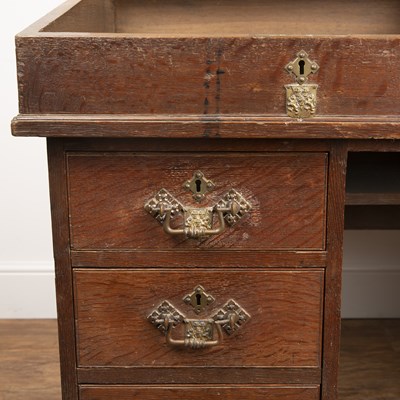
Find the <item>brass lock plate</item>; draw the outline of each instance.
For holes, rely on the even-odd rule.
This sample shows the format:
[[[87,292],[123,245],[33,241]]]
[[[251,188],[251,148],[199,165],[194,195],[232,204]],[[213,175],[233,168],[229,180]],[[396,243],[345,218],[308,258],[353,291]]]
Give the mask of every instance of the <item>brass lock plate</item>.
[[[300,84],[304,84],[308,79],[309,75],[316,73],[319,69],[319,65],[315,61],[311,61],[306,52],[303,50],[299,52],[298,51],[297,56],[294,60],[287,64],[285,68],[287,72],[291,74],[296,80]]]
[[[202,172],[198,170],[194,174],[192,178],[184,183],[183,186],[185,189],[192,192],[194,200],[198,202],[202,201],[207,193],[215,188],[215,184],[211,180],[206,178]]]
[[[197,314],[201,313],[206,307],[215,301],[215,298],[211,295],[205,292],[205,289],[200,285],[198,285],[194,290],[193,292],[185,296],[184,297],[183,299],[185,303],[192,306]]]
[[[299,119],[314,117],[316,113],[317,103],[317,93],[318,85],[306,83],[311,75],[316,73],[319,69],[319,65],[310,59],[305,51],[303,50],[297,53],[297,57],[286,65],[285,70],[295,79],[296,83],[285,85],[286,95],[286,112],[289,117]]]

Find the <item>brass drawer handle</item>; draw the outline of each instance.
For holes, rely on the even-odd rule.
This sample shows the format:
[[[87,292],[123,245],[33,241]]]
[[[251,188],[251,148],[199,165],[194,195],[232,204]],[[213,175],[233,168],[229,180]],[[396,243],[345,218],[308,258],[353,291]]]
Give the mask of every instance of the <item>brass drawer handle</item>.
[[[223,307],[210,317],[205,319],[188,319],[177,309],[169,302],[165,300],[155,309],[151,313],[147,318],[154,326],[165,334],[167,344],[172,347],[179,348],[202,349],[213,347],[222,344],[223,340],[223,329],[226,334],[230,335],[237,331],[242,325],[250,319],[250,315],[237,303],[231,298]],[[173,339],[173,329],[181,323],[184,323],[184,339]]]
[[[173,329],[171,323],[168,327],[166,335],[166,343],[173,347],[184,347],[194,349],[202,349],[220,345],[223,339],[222,326],[211,319],[205,320],[190,320],[186,319],[183,321],[185,324],[185,338],[180,340],[173,339],[172,336]],[[217,335],[217,339],[214,341],[214,327],[216,327]],[[196,335],[192,333],[196,331]]]
[[[234,189],[230,189],[213,207],[191,207],[185,206],[170,193],[163,188],[152,198],[145,203],[144,208],[148,212],[163,225],[163,230],[170,235],[184,235],[189,238],[199,239],[210,236],[221,234],[225,229],[227,224],[232,225],[239,221],[243,216],[251,210],[251,205],[243,196],[243,195]],[[182,228],[175,228],[171,227],[171,219],[180,214],[183,215],[184,225]],[[218,225],[215,229],[213,222],[215,213],[217,215]],[[206,194],[202,192],[201,196],[195,197],[196,201],[201,201]],[[205,179],[202,173],[199,170],[197,174],[201,173],[202,178]],[[209,187],[211,181],[206,180]],[[190,183],[186,183],[185,186],[190,187]]]
[[[240,210],[240,205],[235,201],[230,201],[224,206],[218,205],[218,204],[213,207],[199,208],[186,207],[181,210],[184,212],[185,227],[180,229],[175,229],[170,226],[172,208],[169,204],[161,203],[156,210],[164,217],[163,228],[166,233],[172,235],[184,235],[190,238],[200,238],[213,235],[217,235],[225,231],[225,214],[236,216]],[[219,226],[214,229],[209,228],[211,227],[213,218],[212,217],[214,212],[217,212]]]

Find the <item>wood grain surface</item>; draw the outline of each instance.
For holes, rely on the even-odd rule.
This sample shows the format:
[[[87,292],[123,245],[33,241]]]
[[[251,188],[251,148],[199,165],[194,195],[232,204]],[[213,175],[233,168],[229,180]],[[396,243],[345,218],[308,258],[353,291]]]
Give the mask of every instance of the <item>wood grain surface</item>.
[[[226,36],[241,35],[284,34],[289,35],[322,34],[326,35],[369,34],[399,34],[398,21],[400,10],[397,2],[393,0],[384,0],[353,1],[337,0],[326,3],[325,7],[318,7],[318,1],[309,1],[296,8],[296,14],[290,11],[299,4],[294,0],[288,0],[284,2],[249,0],[245,3],[235,0],[220,0],[216,3],[208,0],[187,2],[183,0],[171,2],[155,1],[150,2],[127,0],[107,0],[100,3],[93,0],[83,0],[78,3],[70,2],[74,6],[59,18],[53,17],[53,22],[43,28],[43,32],[117,32],[141,34],[178,35],[184,33],[194,35],[211,36],[222,35]]]
[[[148,2],[141,0],[116,0],[115,15],[116,32],[143,34],[176,35],[184,33],[192,35],[212,36],[255,35],[277,34],[290,35],[317,35],[396,34],[400,33],[399,23],[400,11],[399,2],[392,0],[375,0],[355,1],[337,0],[326,2],[322,8],[317,0],[303,2],[300,8],[297,0],[287,0],[280,2],[272,0],[248,0],[244,2],[237,0],[221,0],[217,2],[210,0],[194,1],[176,0],[172,2],[166,2],[162,0]]]
[[[213,270],[177,271],[163,270],[75,270],[75,301],[79,366],[137,366],[158,367],[162,366],[181,367],[217,366],[262,367],[321,367],[321,338],[324,274],[323,270],[308,270],[294,271],[286,270],[264,271]],[[251,315],[251,319],[234,335],[225,338],[223,345],[203,350],[174,349],[166,345],[165,336],[147,320],[147,316],[164,300],[168,300],[188,318],[207,318],[224,305],[229,299],[233,299]],[[192,307],[184,303],[182,299],[200,284],[217,300],[198,316]],[[174,331],[175,338],[179,339],[183,332],[178,326]]]
[[[56,320],[0,320],[0,400],[61,400],[60,373],[60,366],[58,348],[57,325]]]
[[[192,367],[188,368],[174,367],[113,367],[79,367],[77,371],[78,377],[78,381],[83,384],[104,385],[104,384],[113,385],[137,384],[144,385],[162,385],[174,383],[176,384],[219,385],[230,385],[234,384],[253,385],[261,384],[280,385],[296,385],[309,384],[320,385],[321,381],[321,368],[292,368],[284,367],[280,368],[274,367],[267,368],[231,367]]]
[[[181,398],[189,400],[200,400],[206,397],[211,400],[215,400],[223,398],[229,400],[314,400],[319,399],[319,386],[286,386],[282,387],[276,386],[235,386],[231,387],[211,386],[206,387],[198,386],[180,387],[176,386],[168,387],[142,387],[138,386],[116,387],[107,386],[103,387],[87,386],[80,386],[80,400],[107,400],[112,399],[125,400],[142,399],[147,400],[176,399]]]
[[[33,114],[21,114],[14,118],[11,125],[13,135],[20,136],[97,138],[95,137],[125,139],[130,137],[141,138],[199,138],[204,139],[208,138],[225,139],[239,138],[258,139],[264,138],[275,139],[285,139],[289,138],[293,140],[301,138],[312,139],[400,139],[400,118],[395,116],[364,117],[316,117],[311,119],[301,120],[294,119],[284,116],[277,117],[244,115],[236,116],[223,116],[219,115],[178,117],[169,115],[156,116],[140,115],[119,115],[53,114],[49,115]],[[397,145],[392,140],[391,145]]]
[[[63,150],[62,140],[50,138],[47,141],[47,148],[49,172],[50,201],[52,217],[52,227],[53,249],[55,268],[55,278],[57,305],[57,311],[59,331],[59,345],[62,388],[62,392],[63,400],[73,400],[77,399],[78,393],[76,369],[77,364],[75,346],[76,348],[75,335],[73,300],[73,279],[70,261],[70,248],[68,210],[68,199],[66,175],[66,161],[65,154]]]
[[[246,251],[234,252],[227,250],[218,252],[216,257],[210,257],[210,253],[204,251],[196,252],[194,257],[193,251],[161,251],[151,255],[148,250],[139,251],[135,250],[129,251],[115,251],[111,250],[107,251],[71,251],[71,262],[73,267],[100,268],[111,268],[115,267],[126,268],[153,268],[157,265],[158,268],[164,267],[175,268],[187,268],[210,267],[214,269],[219,268],[231,268],[233,267],[241,269],[252,268],[264,268],[289,267],[293,269],[308,267],[315,268],[325,267],[327,262],[326,252],[288,251]]]
[[[71,226],[71,240],[73,249],[147,249],[151,250],[218,249],[270,249],[323,250],[325,246],[326,171],[327,155],[323,153],[269,153],[263,154],[247,153],[223,154],[191,153],[159,153],[148,154],[116,153],[71,153],[68,158],[68,170]],[[244,218],[221,234],[201,241],[166,234],[159,223],[144,210],[144,204],[162,189],[166,189],[184,205],[198,207],[213,206],[233,187],[251,203],[252,209]],[[194,203],[191,195],[182,186],[185,181],[191,178],[196,170],[200,170],[215,183],[216,187],[201,204]],[[179,227],[183,222],[181,218],[174,223]]]
[[[81,1],[71,0],[65,3],[63,10],[65,12],[60,12],[61,16],[58,16],[59,11],[53,12],[44,27],[42,31],[65,32],[71,31],[80,32],[110,32],[115,31],[115,10],[113,0],[104,0],[100,2],[96,0],[85,0]]]
[[[344,224],[345,194],[347,155],[347,148],[345,142],[339,142],[332,150],[330,154],[329,165],[328,196],[327,241],[327,261],[324,298],[324,320],[323,343],[323,369],[321,391],[323,400],[337,400],[338,392],[339,357],[340,343],[341,303],[343,242]]]
[[[399,400],[400,394],[400,319],[382,320],[364,320],[343,320],[342,325],[339,379],[339,400]]]
[[[320,65],[320,70],[309,81],[318,85],[318,102],[316,116],[377,116],[399,115],[399,88],[400,36],[381,35],[368,37],[328,36],[192,37],[188,34],[181,37],[153,37],[146,35],[139,37],[127,34],[30,34],[18,36],[16,41],[19,89],[20,114],[114,114],[171,115],[190,114],[199,117],[233,115],[271,115],[286,116],[286,98],[284,86],[293,82],[293,78],[285,71],[285,67],[301,49]]]
[[[400,320],[343,320],[342,324],[340,370],[339,368],[339,400],[398,400],[400,396],[400,383],[398,378],[400,371]],[[0,320],[0,400],[61,400],[57,336],[57,322],[53,320]],[[105,382],[115,368],[111,368],[104,374],[98,369],[90,369],[91,375],[87,374],[82,382]],[[115,375],[122,374],[122,370],[118,370]]]

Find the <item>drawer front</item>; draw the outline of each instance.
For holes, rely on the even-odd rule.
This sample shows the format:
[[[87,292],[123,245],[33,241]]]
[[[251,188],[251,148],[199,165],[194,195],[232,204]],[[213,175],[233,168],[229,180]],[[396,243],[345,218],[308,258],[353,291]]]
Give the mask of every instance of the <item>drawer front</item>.
[[[184,270],[153,269],[141,270],[82,270],[74,270],[74,279],[78,367],[85,367],[210,367],[321,368],[321,340],[324,274],[323,269],[273,270],[216,270],[208,269]],[[153,324],[148,317],[166,301],[171,305],[187,320],[208,320],[233,301],[244,313],[244,322],[230,335],[223,329],[223,342],[202,348],[167,343],[165,331]],[[204,290],[204,295],[213,298],[199,309],[184,300],[194,294],[199,284]],[[171,328],[173,340],[182,342],[186,334],[187,323],[180,321],[175,328]],[[219,338],[215,325],[212,340]]]
[[[261,386],[255,387],[237,386],[231,387],[207,386],[190,386],[158,387],[128,386],[124,387],[102,386],[80,386],[80,400],[87,400],[165,400],[175,399],[196,400],[202,400],[206,398],[210,400],[215,400],[223,398],[229,400],[315,400],[319,399],[319,386],[288,386],[284,387],[272,386]]]
[[[327,153],[221,153],[217,154],[157,153],[138,154],[132,153],[68,153],[68,167],[71,241],[73,249],[80,250],[122,249],[133,250],[185,250],[194,248],[243,250],[324,250],[325,244]],[[227,225],[225,231],[200,240],[186,237],[182,234],[174,236],[165,233],[162,225],[144,209],[145,203],[155,196],[163,187],[186,207],[205,208],[217,204],[229,190],[235,189],[251,204],[251,210],[232,226]],[[208,192],[201,203],[194,201],[192,194],[182,186],[198,169],[215,184],[214,190]],[[183,226],[182,218],[177,218],[171,222],[178,228]],[[213,228],[218,227],[218,217],[214,216]]]

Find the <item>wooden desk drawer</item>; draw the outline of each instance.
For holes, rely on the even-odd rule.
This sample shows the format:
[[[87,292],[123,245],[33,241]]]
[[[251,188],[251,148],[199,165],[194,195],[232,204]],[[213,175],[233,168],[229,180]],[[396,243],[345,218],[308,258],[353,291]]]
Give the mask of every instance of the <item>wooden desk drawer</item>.
[[[203,153],[119,153],[108,152],[104,153],[68,153],[68,168],[71,238],[72,248],[78,250],[116,249],[141,250],[185,250],[197,248],[206,249],[257,250],[324,250],[325,244],[327,153],[321,153]],[[241,220],[218,235],[201,240],[187,239],[184,235],[171,237],[164,232],[161,225],[145,211],[144,204],[164,188],[183,204],[193,207],[213,206],[232,188],[241,193],[251,205],[252,209]],[[196,203],[189,192],[183,188],[183,183],[192,177],[196,170],[202,171],[206,177],[214,182],[215,189],[209,192],[203,202]]]
[[[315,400],[319,399],[319,386],[287,386],[283,387],[275,386],[258,386],[254,387],[239,386],[229,387],[211,386],[207,387],[203,386],[181,386],[165,387],[121,386],[117,387],[109,386],[80,386],[80,400],[132,400],[136,399],[151,400],[177,399],[194,400],[202,400],[206,398],[209,400],[218,400],[222,398],[232,400]]]
[[[273,270],[198,269],[184,270],[155,269],[137,270],[90,270],[80,269],[74,271],[74,280],[78,367],[142,367],[155,368],[174,367],[186,369],[204,367],[215,368],[230,367],[247,368],[251,370],[281,368],[283,382],[288,382],[285,378],[285,370],[307,368],[321,369],[321,339],[323,303],[324,273],[323,269]],[[152,324],[148,318],[165,300],[187,319],[203,320],[210,319],[232,299],[246,316],[243,323],[230,335],[224,330],[222,343],[201,349],[181,345],[177,346],[166,343],[165,331]],[[198,313],[194,307],[183,300],[200,284],[208,295],[214,299]],[[185,337],[184,329],[185,323],[179,323],[172,331],[173,339],[180,340]],[[232,375],[230,383],[236,383],[239,378]],[[192,381],[205,378],[194,374]],[[134,372],[129,383],[135,383]],[[214,328],[213,340],[217,336]],[[172,382],[179,382],[179,377]]]

